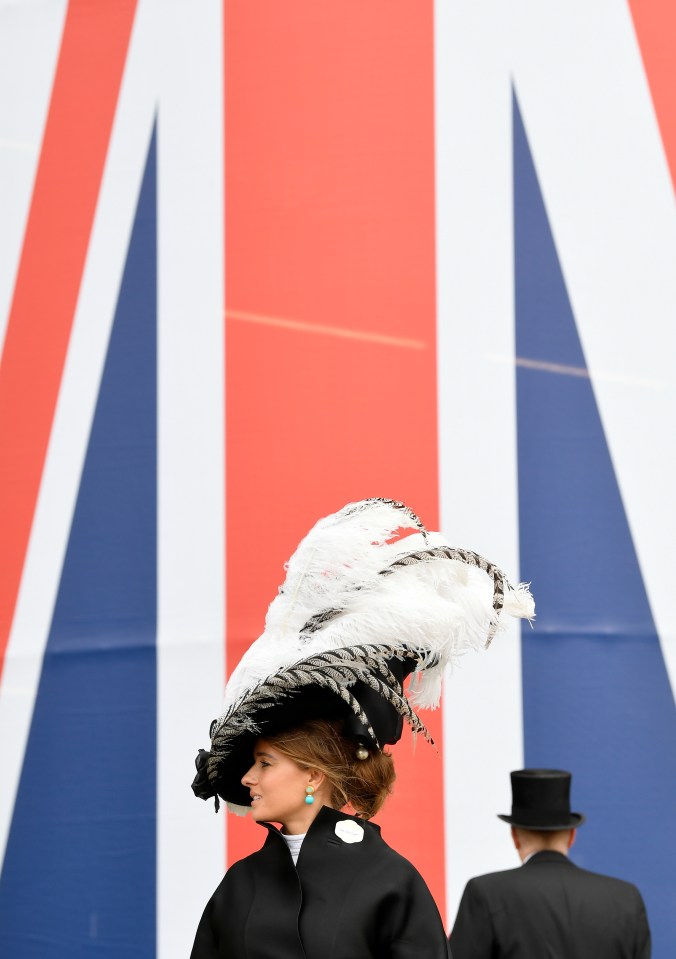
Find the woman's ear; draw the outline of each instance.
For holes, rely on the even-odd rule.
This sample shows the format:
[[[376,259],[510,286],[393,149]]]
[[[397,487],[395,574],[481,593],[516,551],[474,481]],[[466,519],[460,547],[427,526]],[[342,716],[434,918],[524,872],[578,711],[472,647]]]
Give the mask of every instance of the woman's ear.
[[[310,777],[307,784],[314,787],[315,791],[319,789],[326,780],[325,775],[321,771],[314,769],[309,769],[308,772]]]

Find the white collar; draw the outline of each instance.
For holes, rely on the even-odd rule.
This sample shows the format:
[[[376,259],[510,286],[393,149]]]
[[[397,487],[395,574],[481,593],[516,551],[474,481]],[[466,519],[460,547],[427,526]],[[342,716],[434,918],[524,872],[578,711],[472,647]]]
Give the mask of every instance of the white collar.
[[[280,834],[288,846],[295,866],[299,855],[302,843],[307,833],[293,835],[282,833]]]

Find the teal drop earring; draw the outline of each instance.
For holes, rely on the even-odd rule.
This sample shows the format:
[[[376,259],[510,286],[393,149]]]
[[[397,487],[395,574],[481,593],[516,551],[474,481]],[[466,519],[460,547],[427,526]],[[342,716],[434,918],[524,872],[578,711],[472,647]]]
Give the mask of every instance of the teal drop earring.
[[[311,805],[315,802],[314,797],[315,787],[311,785],[307,785],[305,789],[306,794],[305,799],[305,804]]]

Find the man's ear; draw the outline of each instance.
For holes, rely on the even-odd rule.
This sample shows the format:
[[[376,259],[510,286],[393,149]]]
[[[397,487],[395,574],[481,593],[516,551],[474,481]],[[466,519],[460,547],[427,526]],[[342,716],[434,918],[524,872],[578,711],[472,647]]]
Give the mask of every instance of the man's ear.
[[[576,829],[574,828],[570,830],[568,839],[567,844],[567,848],[570,849],[574,843],[576,839]]]
[[[511,828],[511,835],[514,845],[517,850],[520,850],[521,846],[521,841],[517,830],[513,825]]]

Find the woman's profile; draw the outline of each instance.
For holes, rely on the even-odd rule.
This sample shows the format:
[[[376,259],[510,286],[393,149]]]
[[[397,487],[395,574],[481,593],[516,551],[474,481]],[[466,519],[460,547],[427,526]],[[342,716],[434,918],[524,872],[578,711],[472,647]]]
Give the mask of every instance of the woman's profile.
[[[385,746],[399,741],[405,719],[414,731],[430,738],[414,708],[437,705],[445,665],[467,648],[485,646],[498,628],[503,607],[520,617],[533,615],[532,599],[524,586],[513,591],[499,569],[473,552],[451,548],[439,534],[429,533],[411,510],[393,500],[373,499],[354,503],[318,522],[288,561],[286,581],[267,612],[265,632],[251,646],[227,682],[224,713],[211,724],[211,750],[200,750],[193,789],[199,798],[223,798],[232,812],[247,812],[268,832],[261,850],[232,865],[204,909],[190,959],[447,959],[449,945],[435,901],[415,867],[389,846],[372,820],[390,794],[395,778],[394,763]],[[404,690],[404,679],[414,672],[410,693]]]

